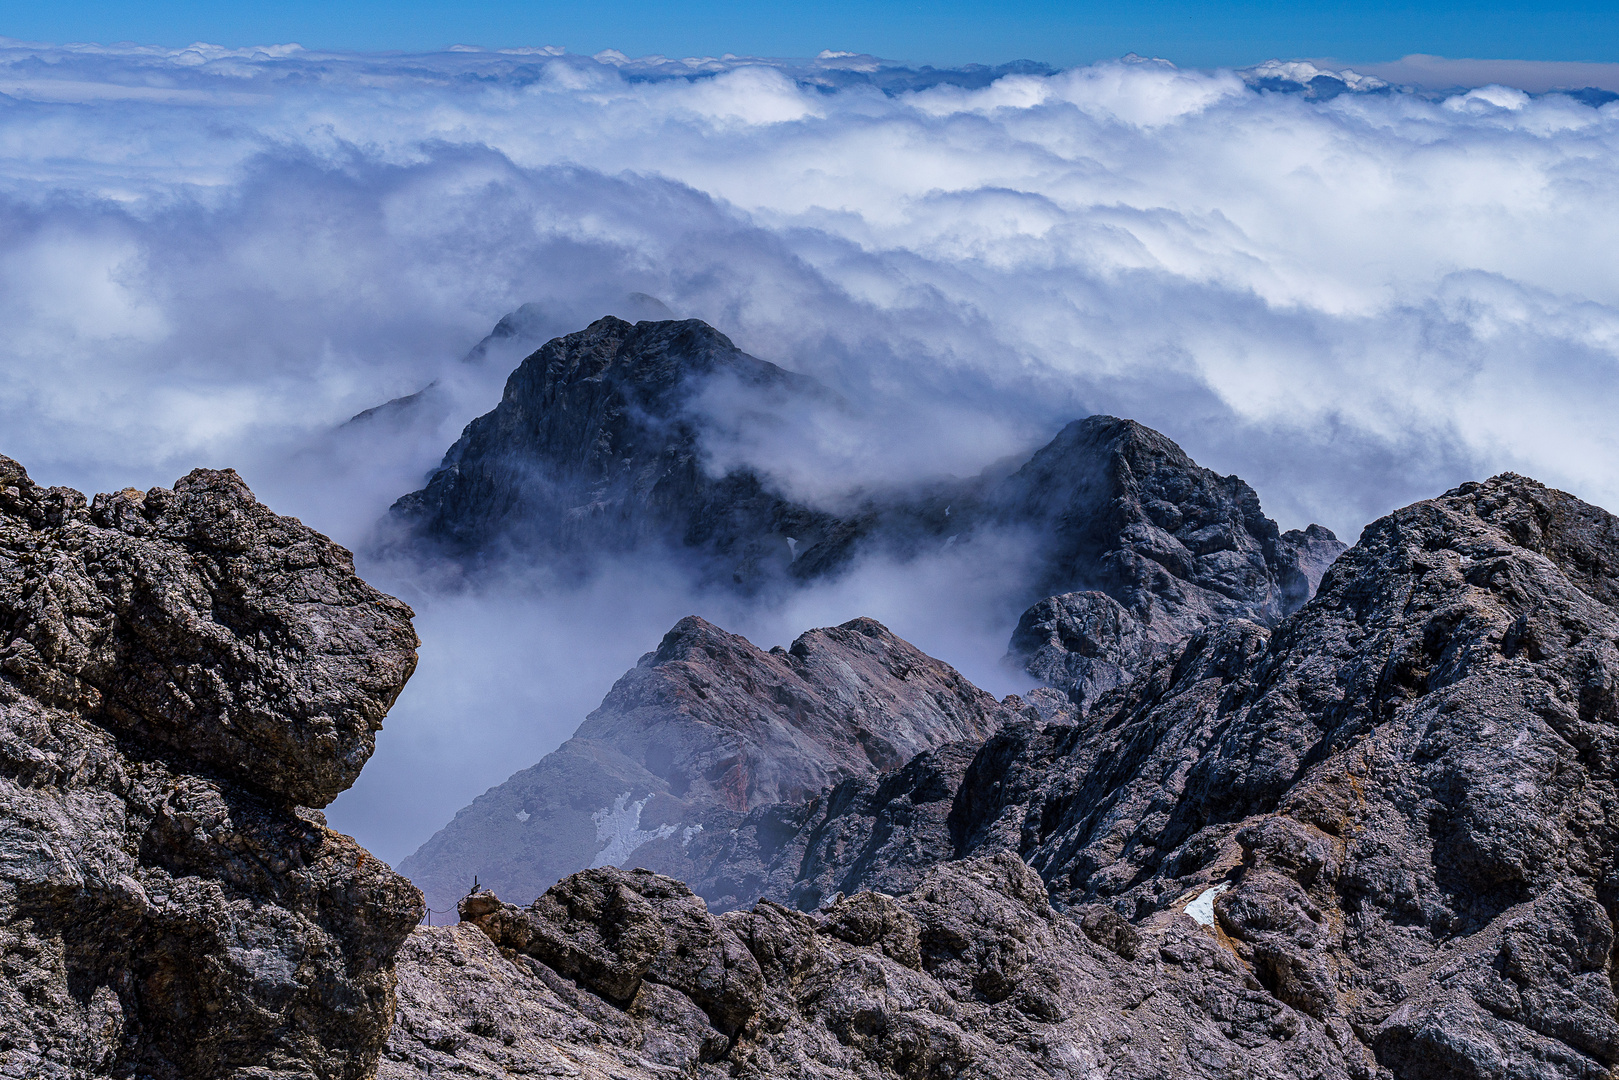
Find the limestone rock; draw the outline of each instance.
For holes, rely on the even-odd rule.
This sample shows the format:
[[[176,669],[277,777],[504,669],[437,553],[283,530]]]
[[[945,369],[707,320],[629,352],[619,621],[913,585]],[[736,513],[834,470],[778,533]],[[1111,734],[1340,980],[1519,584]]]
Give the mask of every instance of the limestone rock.
[[[730,818],[711,813],[709,826],[688,844],[689,882],[718,911],[747,906],[763,896],[801,910],[815,910],[841,894],[853,895],[868,888],[891,893],[909,892],[936,864],[955,858],[957,848],[948,823],[954,796],[981,743],[977,740],[952,743],[920,754],[900,769],[884,774],[852,777],[808,801],[769,804]]]
[[[741,945],[751,960],[725,970],[746,972],[738,1008],[717,1019],[704,1007],[700,981],[662,982],[655,961],[628,1002],[615,1002],[534,956],[462,925],[417,931],[400,956],[399,1014],[378,1074],[382,1080],[448,1075],[556,1074],[628,1079],[673,1074],[697,1077],[1026,1078],[1072,1075],[1220,1077],[1262,1075],[1333,1078],[1372,1075],[1358,1043],[1341,1046],[1332,1028],[1279,1002],[1254,983],[1239,960],[1188,919],[1150,927],[1134,960],[1094,943],[1079,924],[1050,908],[1041,879],[1012,854],[1003,854],[938,866],[907,896],[860,893],[817,913],[799,913],[763,900],[751,910],[704,917],[685,897],[659,911],[667,934],[664,958],[679,947],[681,921],[697,926],[687,965],[715,969]],[[587,871],[594,880],[657,896],[680,897],[679,884],[646,873]],[[609,933],[605,921],[585,934]]]
[[[1293,1010],[1348,1030],[1397,1076],[1602,1076],[1615,1067],[1612,935],[1616,849],[1615,674],[1619,667],[1619,518],[1518,476],[1504,475],[1404,509],[1373,524],[1326,575],[1314,601],[1272,630],[1233,621],[1205,631],[1138,681],[1108,694],[1076,725],[1012,725],[991,739],[970,768],[956,799],[954,821],[966,851],[1016,849],[1040,871],[1060,905],[1104,902],[1141,926],[1200,897],[1262,987]]]
[[[593,1063],[611,1052],[618,1077],[654,1076],[634,1055],[698,1076],[1302,1077],[1366,1080],[1610,1077],[1619,1065],[1619,1003],[1614,994],[1619,789],[1619,518],[1519,476],[1464,486],[1376,521],[1324,576],[1315,599],[1271,628],[1245,618],[1216,621],[1080,714],[1023,710],[970,756],[943,820],[899,815],[907,800],[949,774],[941,747],[873,785],[845,781],[846,813],[810,802],[798,819],[764,807],[743,818],[757,834],[774,820],[795,837],[781,866],[814,852],[868,880],[889,859],[942,858],[906,891],[832,895],[807,912],[771,901],[712,917],[754,956],[762,986],[756,1012],[723,1028],[690,991],[645,977],[634,1001],[616,1004],[529,954],[487,985],[515,1000],[537,1001],[537,984],[565,1001],[540,1009],[557,1048]],[[696,898],[656,876],[603,870],[604,880],[675,901],[656,916],[664,929],[698,915]],[[409,1004],[386,1053],[395,1078],[426,1059]],[[493,1050],[469,1041],[436,1066],[477,1072]],[[884,820],[929,839],[916,847],[882,838]],[[470,1000],[442,1019],[459,1031],[482,1006]],[[777,896],[806,880],[763,876]]]
[[[372,751],[376,730],[415,665],[410,609],[360,582],[347,552],[312,531],[259,505],[233,472],[195,471],[169,489],[96,496],[35,486],[16,462],[0,457],[0,942],[0,1075],[57,1078],[118,1076],[363,1078],[370,1073],[392,1017],[392,956],[422,913],[418,890],[347,839],[326,829],[318,808],[348,786]]]

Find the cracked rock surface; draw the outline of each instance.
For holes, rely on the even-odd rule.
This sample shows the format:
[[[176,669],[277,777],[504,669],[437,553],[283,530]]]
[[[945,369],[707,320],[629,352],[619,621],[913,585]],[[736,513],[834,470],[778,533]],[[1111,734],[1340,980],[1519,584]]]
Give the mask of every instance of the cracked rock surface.
[[[678,882],[649,873],[607,869],[581,872],[526,909],[504,904],[485,893],[467,899],[459,926],[418,930],[400,956],[399,1016],[379,1069],[379,1080],[409,1080],[429,1076],[576,1076],[591,1080],[664,1076],[771,1078],[802,1077],[1011,1078],[1117,1076],[1342,1076],[1343,1051],[1328,1026],[1281,1003],[1246,975],[1242,963],[1190,919],[1164,920],[1144,933],[1144,945],[1127,956],[1049,905],[1042,880],[1015,856],[1005,853],[938,866],[904,897],[865,892],[809,914],[762,901],[751,910],[712,915]]]
[[[65,488],[40,489],[12,460],[0,457],[0,1076],[39,1078],[122,1077],[361,1078],[369,1075],[391,1020],[394,953],[422,913],[419,891],[346,838],[327,829],[319,809],[351,783],[370,754],[383,717],[414,668],[416,640],[408,607],[360,582],[347,552],[314,532],[259,505],[234,472],[195,471],[169,488],[85,497]]]
[[[1314,601],[1272,630],[1237,620],[1204,632],[1141,679],[1109,695],[1079,724],[1013,725],[990,739],[969,769],[952,808],[959,852],[1014,849],[1041,872],[1060,907],[1102,903],[1138,924],[1221,885],[1211,909],[1224,941],[1260,985],[1298,1014],[1327,1021],[1397,1077],[1599,1077],[1617,1066],[1613,947],[1619,824],[1619,518],[1510,473],[1412,506],[1373,523],[1327,574]]]
[[[1040,593],[1052,593],[1022,613],[1008,649],[1024,669],[1050,686],[1063,688],[1083,712],[1102,694],[1134,678],[1197,631],[1226,619],[1244,618],[1270,626],[1308,601],[1326,569],[1346,547],[1320,525],[1284,533],[1262,511],[1257,493],[1237,476],[1222,476],[1198,465],[1168,437],[1130,420],[1095,415],[1073,423],[986,496],[994,517],[1022,524],[1040,523],[1051,535],[1045,547]]]

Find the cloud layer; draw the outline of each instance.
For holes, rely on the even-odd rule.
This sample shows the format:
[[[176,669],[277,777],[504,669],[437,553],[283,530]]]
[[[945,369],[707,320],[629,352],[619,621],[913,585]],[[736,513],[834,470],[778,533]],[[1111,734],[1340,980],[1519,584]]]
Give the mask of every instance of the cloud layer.
[[[1352,537],[1370,518],[1463,480],[1513,468],[1610,507],[1619,506],[1619,270],[1619,105],[1489,85],[1440,97],[1379,88],[1316,98],[1253,89],[1254,76],[1122,61],[1057,73],[914,73],[843,55],[797,64],[477,52],[355,57],[295,50],[49,48],[0,46],[0,290],[1,450],[45,481],[96,489],[167,483],[193,465],[236,465],[266,500],[354,544],[391,499],[414,487],[468,418],[494,404],[504,371],[459,360],[504,312],[535,301],[547,332],[575,330],[639,291],[716,325],[752,353],[821,378],[850,408],[723,447],[810,493],[941,472],[965,473],[1042,443],[1068,418],[1110,411],[1166,431],[1202,463],[1249,480],[1285,528],[1316,520]],[[673,593],[558,644],[549,625],[613,604],[603,593],[577,598],[578,612],[467,611],[423,593],[424,663],[355,799],[351,828],[395,859],[471,795],[552,746],[692,598]],[[887,604],[897,632],[928,635],[917,592],[889,599],[878,574],[792,613],[733,617],[780,636]],[[349,415],[437,380],[443,404],[433,423],[362,436],[330,434]],[[443,779],[412,826],[389,827],[386,796],[437,762]],[[978,663],[964,631],[957,663]]]

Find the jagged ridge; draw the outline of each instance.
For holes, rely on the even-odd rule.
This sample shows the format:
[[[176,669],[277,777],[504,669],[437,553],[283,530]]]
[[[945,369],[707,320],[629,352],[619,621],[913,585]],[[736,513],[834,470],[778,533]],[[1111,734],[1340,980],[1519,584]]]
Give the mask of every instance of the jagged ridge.
[[[862,619],[802,634],[789,649],[765,650],[693,616],[683,620],[621,680],[564,746],[476,800],[400,866],[437,906],[455,903],[475,878],[510,895],[534,895],[581,867],[628,861],[689,877],[691,845],[706,832],[723,831],[757,805],[801,801],[846,778],[896,768],[921,751],[963,739],[981,741],[1009,717],[1007,710],[948,666],[920,652],[871,619]]]
[[[1619,1062],[1619,1017],[1613,952],[1619,848],[1619,518],[1523,478],[1507,474],[1407,508],[1374,523],[1324,577],[1318,597],[1272,630],[1245,619],[1215,624],[1155,663],[1147,674],[1102,696],[1085,716],[1008,724],[973,755],[943,822],[953,854],[898,900],[865,892],[804,915],[765,901],[748,911],[711,916],[676,881],[608,869],[569,879],[527,910],[469,897],[462,925],[413,940],[386,1075],[500,1060],[500,1042],[528,1047],[535,1031],[589,1075],[643,1076],[665,1066],[712,1076],[1036,1076],[1106,1072],[1115,1077],[1267,1075],[1334,1078],[1607,1077]],[[845,815],[847,847],[913,855],[906,829],[937,838],[940,815],[887,815],[888,836],[873,847],[885,810],[866,799],[864,813]],[[419,1004],[437,979],[454,980],[467,1004],[429,1019]],[[887,787],[896,808],[928,786],[915,759],[911,781]],[[466,1033],[453,1051],[426,1041],[427,1024]]]

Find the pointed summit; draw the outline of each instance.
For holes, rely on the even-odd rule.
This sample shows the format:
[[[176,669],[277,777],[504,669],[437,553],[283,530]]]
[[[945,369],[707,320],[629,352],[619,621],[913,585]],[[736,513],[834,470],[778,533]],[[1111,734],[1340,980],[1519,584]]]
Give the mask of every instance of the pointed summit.
[[[565,573],[581,571],[598,556],[659,544],[695,555],[708,576],[745,585],[786,571],[794,556],[787,535],[806,548],[831,519],[773,495],[751,471],[713,478],[703,468],[699,443],[701,423],[690,407],[694,395],[716,376],[730,377],[747,392],[819,392],[813,381],[743,353],[723,334],[699,320],[630,323],[608,315],[582,331],[552,340],[524,360],[509,378],[499,406],[469,424],[423,489],[398,499],[391,513],[415,539],[472,568],[518,555]]]

